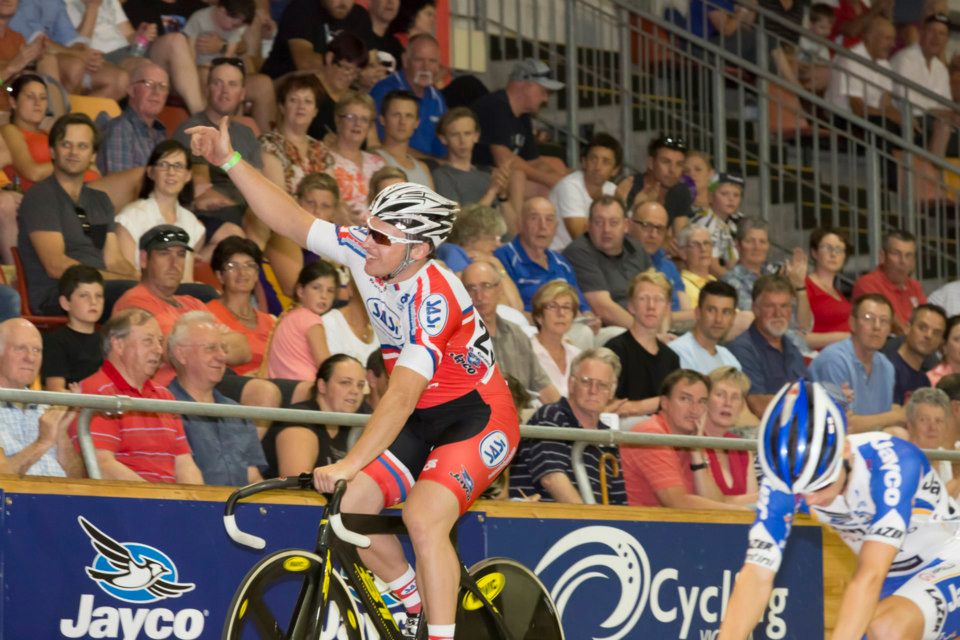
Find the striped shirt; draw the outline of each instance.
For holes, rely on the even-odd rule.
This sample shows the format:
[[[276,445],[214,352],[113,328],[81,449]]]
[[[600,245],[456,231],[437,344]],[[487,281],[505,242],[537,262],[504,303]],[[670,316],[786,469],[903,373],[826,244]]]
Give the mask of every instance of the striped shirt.
[[[7,457],[13,456],[32,443],[36,441],[39,435],[39,420],[48,407],[44,405],[28,404],[21,409],[8,402],[4,402],[0,407],[0,446]],[[51,447],[26,471],[26,475],[43,476],[65,477],[65,473],[58,461],[56,447]]]
[[[191,453],[180,416],[172,414],[159,414],[134,411],[116,415],[97,414],[92,418],[90,430],[95,448],[113,452],[117,460],[149,482],[175,482],[175,460],[177,456]],[[173,396],[165,387],[159,386],[148,380],[140,390],[129,384],[108,359],[97,372],[81,382],[81,392],[96,395],[125,395],[135,398],[173,400]],[[79,451],[76,433],[77,427],[75,421],[70,428],[70,435],[75,445]]]
[[[510,497],[518,497],[539,493],[544,501],[554,501],[551,496],[540,483],[541,479],[548,474],[556,472],[565,473],[572,483],[577,486],[573,471],[571,458],[572,442],[523,439],[510,469]],[[577,428],[582,428],[572,410],[567,399],[563,397],[560,401],[540,407],[528,422],[532,425]],[[619,455],[617,447],[588,445],[584,451],[583,461],[590,483],[592,492],[597,503],[601,503],[600,467],[602,454],[609,453],[616,457],[619,465]],[[626,504],[626,490],[622,475],[614,477],[609,463],[607,463],[607,481],[609,504]],[[609,429],[602,423],[598,423],[597,429]]]

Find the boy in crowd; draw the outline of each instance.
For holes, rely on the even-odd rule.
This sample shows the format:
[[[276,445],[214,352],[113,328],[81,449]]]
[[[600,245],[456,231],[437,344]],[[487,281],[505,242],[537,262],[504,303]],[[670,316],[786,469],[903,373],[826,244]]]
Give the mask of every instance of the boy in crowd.
[[[710,184],[710,209],[694,217],[691,223],[705,228],[710,231],[713,243],[713,262],[710,272],[719,279],[738,262],[739,255],[734,239],[736,232],[736,222],[743,215],[739,213],[745,182],[741,176],[729,173],[720,173]]]
[[[59,303],[68,315],[68,323],[56,331],[43,334],[44,354],[41,372],[44,390],[65,391],[75,384],[96,372],[103,362],[100,336],[96,329],[96,324],[103,312],[104,300],[103,277],[97,269],[86,265],[78,264],[67,268],[59,280]]]

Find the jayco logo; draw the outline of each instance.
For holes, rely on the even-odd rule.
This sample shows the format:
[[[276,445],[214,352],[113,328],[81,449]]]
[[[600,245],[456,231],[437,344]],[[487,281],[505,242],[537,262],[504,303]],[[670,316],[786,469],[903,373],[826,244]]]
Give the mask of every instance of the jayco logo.
[[[486,467],[493,469],[503,464],[506,459],[509,448],[509,443],[505,435],[502,431],[498,430],[489,434],[482,439],[479,445],[480,454]]]
[[[440,294],[431,294],[422,302],[418,310],[418,318],[420,325],[427,334],[431,336],[437,336],[444,328],[447,322],[449,313],[448,304],[446,298]]]
[[[389,309],[383,301],[377,298],[369,298],[366,303],[367,308],[370,315],[379,326],[393,339],[399,341],[401,337],[401,331],[399,317]]]
[[[85,567],[86,574],[105,593],[116,599],[133,604],[146,604],[178,597],[196,588],[194,583],[180,582],[177,567],[167,555],[155,547],[139,543],[117,541],[82,516],[78,516],[78,521],[97,554],[90,566]],[[202,634],[205,621],[204,613],[196,609],[185,609],[175,612],[166,608],[140,608],[100,606],[94,607],[94,594],[82,594],[75,619],[60,619],[60,633],[66,638],[79,638],[83,637],[137,639],[142,632],[149,639],[172,638],[183,640],[193,640]]]

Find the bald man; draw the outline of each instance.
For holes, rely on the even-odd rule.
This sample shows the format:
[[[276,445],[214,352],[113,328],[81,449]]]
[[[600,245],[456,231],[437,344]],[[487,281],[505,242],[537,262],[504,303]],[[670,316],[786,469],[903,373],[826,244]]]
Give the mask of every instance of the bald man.
[[[685,294],[685,285],[678,269],[666,253],[665,246],[669,230],[669,216],[665,206],[655,201],[647,201],[634,206],[631,216],[628,220],[628,235],[638,243],[649,256],[654,268],[665,276],[672,285],[671,310],[677,312],[692,308]]]
[[[170,87],[169,76],[163,68],[151,61],[144,61],[133,71],[128,91],[128,104],[122,113],[104,126],[101,146],[97,153],[97,166],[103,175],[146,165],[150,155],[157,144],[167,139],[167,129],[157,118],[165,106]]]
[[[878,16],[871,21],[864,34],[862,42],[850,48],[852,56],[839,58],[836,64],[826,96],[827,100],[841,108],[880,124],[889,123],[888,129],[892,131],[894,126],[898,135],[901,115],[894,103],[894,88],[892,79],[877,73],[855,60],[857,56],[865,58],[886,69],[892,70],[889,58],[895,42],[895,28],[888,19]]]
[[[76,415],[76,411],[31,404],[2,403],[0,410],[0,473],[26,475],[65,477],[81,477],[82,466],[67,436],[67,427]],[[37,378],[42,361],[43,343],[39,332],[33,324],[21,318],[14,318],[0,324],[0,388],[25,389]]]
[[[461,279],[492,340],[497,364],[502,374],[516,379],[529,391],[538,397],[543,405],[558,401],[561,396],[534,354],[530,339],[519,326],[497,316],[497,302],[500,296],[502,276],[491,264],[481,259],[475,261],[464,269]]]

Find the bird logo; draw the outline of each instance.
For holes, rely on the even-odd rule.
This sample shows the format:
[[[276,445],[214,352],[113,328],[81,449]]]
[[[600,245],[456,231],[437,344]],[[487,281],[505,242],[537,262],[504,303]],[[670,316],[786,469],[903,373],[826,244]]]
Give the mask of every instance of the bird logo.
[[[178,582],[178,573],[175,565],[168,556],[156,548],[138,543],[118,542],[99,529],[82,516],[78,516],[78,522],[89,538],[91,544],[97,555],[91,566],[85,568],[87,575],[93,580],[108,594],[123,601],[134,603],[147,603],[170,598],[175,598],[194,589],[195,584]]]

